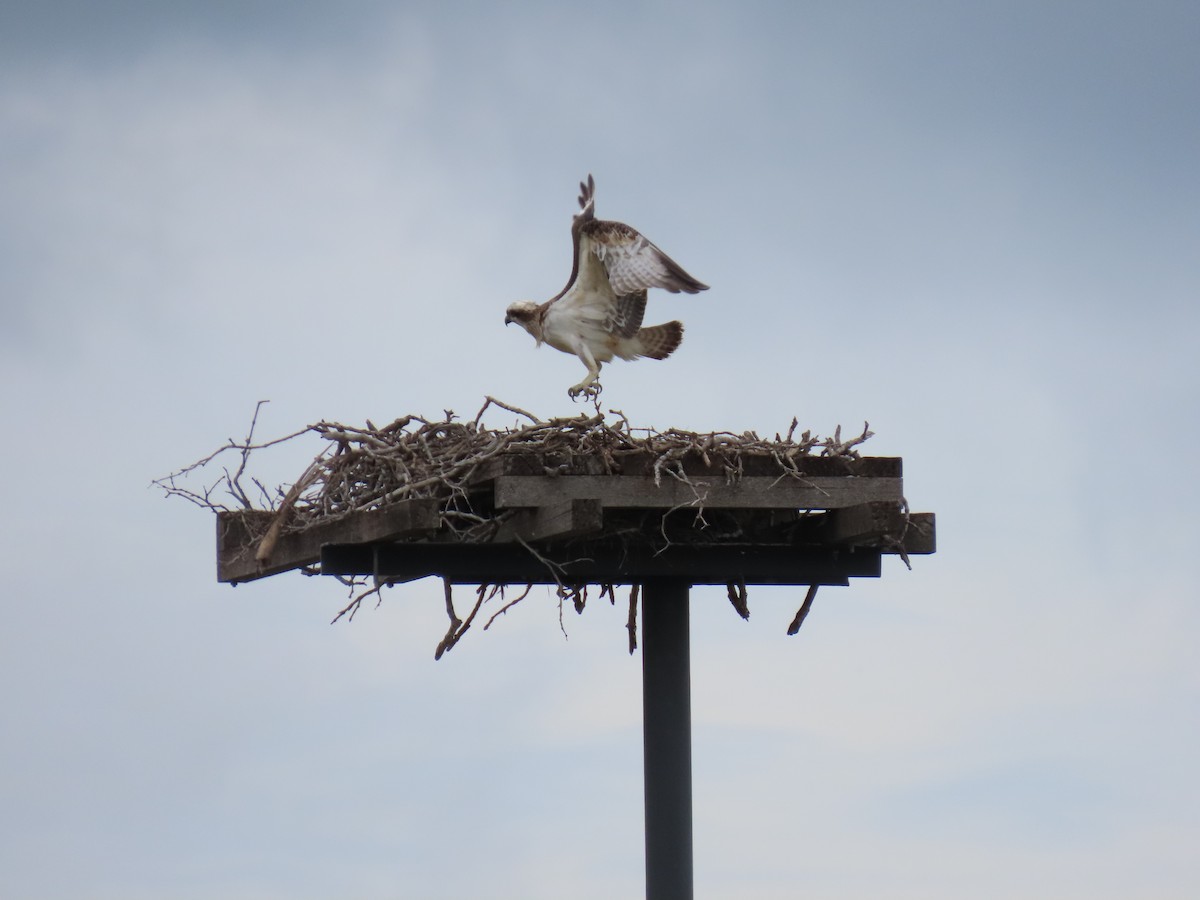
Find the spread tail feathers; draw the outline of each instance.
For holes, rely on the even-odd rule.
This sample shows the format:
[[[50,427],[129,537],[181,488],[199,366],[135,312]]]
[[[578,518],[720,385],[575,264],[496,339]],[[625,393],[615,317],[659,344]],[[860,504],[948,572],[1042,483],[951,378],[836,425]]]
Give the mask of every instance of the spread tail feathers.
[[[678,321],[672,321],[663,324],[642,328],[637,331],[636,339],[640,345],[638,354],[644,357],[661,360],[667,358],[681,343],[684,329],[682,323]]]

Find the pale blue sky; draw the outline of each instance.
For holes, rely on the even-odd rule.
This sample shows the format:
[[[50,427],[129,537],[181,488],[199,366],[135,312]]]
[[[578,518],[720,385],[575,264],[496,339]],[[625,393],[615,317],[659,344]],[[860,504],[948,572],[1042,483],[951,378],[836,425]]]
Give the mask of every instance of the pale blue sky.
[[[349,625],[328,626],[345,597],[332,582],[287,575],[233,589],[214,583],[212,519],[149,488],[149,481],[242,433],[260,398],[262,434],[282,434],[321,418],[384,421],[407,412],[474,414],[488,393],[547,416],[574,412],[565,392],[582,367],[502,323],[509,301],[552,296],[569,272],[569,226],[579,178],[595,174],[599,214],[636,225],[712,289],[698,297],[653,297],[647,320],[684,319],[686,340],[672,360],[607,366],[603,401],[641,425],[703,429],[872,428],[871,453],[903,456],[912,507],[939,513],[939,553],[849,587],[824,590],[798,638],[783,635],[801,597],[786,589],[752,590],[747,625],[716,589],[694,591],[692,672],[698,898],[1189,898],[1199,892],[1197,595],[1189,561],[1200,537],[1195,476],[1200,215],[1200,12],[1186,3],[961,3],[343,4],[49,3],[0,6],[0,408],[8,425],[0,645],[0,896],[18,898],[616,897],[642,893],[640,659],[625,654],[624,609],[592,606],[561,635],[554,601],[533,598],[435,664],[432,651],[444,629],[440,584],[399,587]],[[291,480],[316,449],[305,445],[262,457],[261,478]]]

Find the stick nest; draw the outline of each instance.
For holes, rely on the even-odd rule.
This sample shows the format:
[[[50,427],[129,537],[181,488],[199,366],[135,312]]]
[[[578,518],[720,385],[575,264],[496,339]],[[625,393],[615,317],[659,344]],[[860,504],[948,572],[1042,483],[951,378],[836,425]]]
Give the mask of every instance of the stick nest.
[[[261,510],[276,514],[263,517],[258,556],[266,559],[279,535],[408,499],[433,498],[443,501],[442,526],[463,541],[488,541],[494,533],[499,519],[473,511],[468,490],[473,478],[491,461],[509,454],[555,461],[548,474],[585,464],[591,474],[616,474],[633,456],[640,457],[659,483],[666,476],[688,481],[681,461],[691,454],[724,471],[729,480],[739,477],[749,456],[772,461],[781,477],[798,476],[797,458],[814,455],[859,459],[858,447],[872,435],[865,424],[862,433],[843,440],[840,425],[831,437],[822,438],[808,430],[798,434],[798,420],[770,440],[752,432],[698,432],[634,427],[620,410],[601,411],[597,400],[593,414],[546,420],[489,396],[472,420],[461,420],[448,410],[440,419],[407,414],[380,428],[368,420],[363,427],[322,421],[282,437],[258,442],[254,434],[263,401],[256,407],[248,434],[241,440],[231,439],[211,454],[153,482],[169,496],[180,497],[213,512]],[[295,481],[270,488],[248,470],[253,456],[271,447],[300,440],[314,434],[322,443],[317,454]],[[479,586],[477,604],[465,623],[455,615],[447,584],[447,609],[452,626],[437,652],[438,657],[461,637],[484,600],[504,591],[500,586]],[[348,614],[352,618],[364,598],[380,592],[380,583],[355,595],[362,579],[341,579],[352,588],[352,601],[334,620]],[[496,428],[483,424],[483,416],[493,407],[519,417],[512,426]],[[582,609],[587,587],[559,583],[559,597]],[[729,585],[730,601],[746,617],[744,585]],[[636,587],[630,594],[630,649],[635,646],[633,619],[637,598]],[[191,486],[194,479],[216,470],[219,476],[199,488]],[[601,585],[601,596],[613,597],[612,585]],[[513,600],[492,619],[515,605]]]
[[[369,421],[358,427],[324,420],[280,438],[255,443],[254,432],[262,402],[257,407],[246,439],[229,441],[213,453],[154,482],[169,495],[181,497],[210,510],[261,509],[288,512],[288,530],[301,530],[319,522],[411,498],[465,498],[467,484],[486,462],[507,455],[536,455],[561,461],[564,469],[572,459],[585,459],[603,475],[621,471],[623,459],[639,454],[652,460],[656,482],[665,476],[682,477],[681,459],[690,453],[702,457],[707,465],[716,462],[733,479],[741,473],[745,456],[774,459],[782,476],[794,474],[796,458],[811,455],[858,459],[858,446],[874,434],[865,427],[859,435],[843,440],[840,425],[832,437],[822,438],[807,430],[797,435],[798,422],[794,417],[787,431],[768,440],[753,432],[696,432],[673,429],[634,428],[622,412],[610,409],[611,419],[600,413],[545,420],[489,396],[473,420],[463,421],[447,410],[441,420],[408,414],[380,428]],[[326,443],[304,471],[291,485],[269,488],[247,471],[252,454],[312,434]],[[240,459],[235,469],[223,465],[216,481],[200,489],[187,486],[188,477],[213,467],[228,452]],[[481,422],[490,407],[504,409],[528,420],[510,427],[492,428]]]

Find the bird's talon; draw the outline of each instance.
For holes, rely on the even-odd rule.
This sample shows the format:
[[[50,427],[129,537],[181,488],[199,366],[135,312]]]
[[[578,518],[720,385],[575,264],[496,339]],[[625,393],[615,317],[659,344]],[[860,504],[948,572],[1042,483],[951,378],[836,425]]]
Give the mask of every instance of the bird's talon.
[[[595,383],[584,386],[579,386],[568,388],[568,394],[571,399],[577,402],[581,400],[595,399],[599,397],[602,387],[599,383]]]

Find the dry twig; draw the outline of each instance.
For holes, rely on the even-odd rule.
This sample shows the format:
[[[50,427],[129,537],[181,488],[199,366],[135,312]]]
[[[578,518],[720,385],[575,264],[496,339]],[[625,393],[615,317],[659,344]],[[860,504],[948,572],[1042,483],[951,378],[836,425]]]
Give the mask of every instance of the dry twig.
[[[745,582],[730,582],[727,586],[728,598],[736,611],[745,620],[749,620],[750,614],[747,603],[747,590]]]
[[[787,635],[796,635],[808,614],[811,609],[819,584],[811,584],[808,589],[804,600],[801,606],[789,627],[787,631]]]

